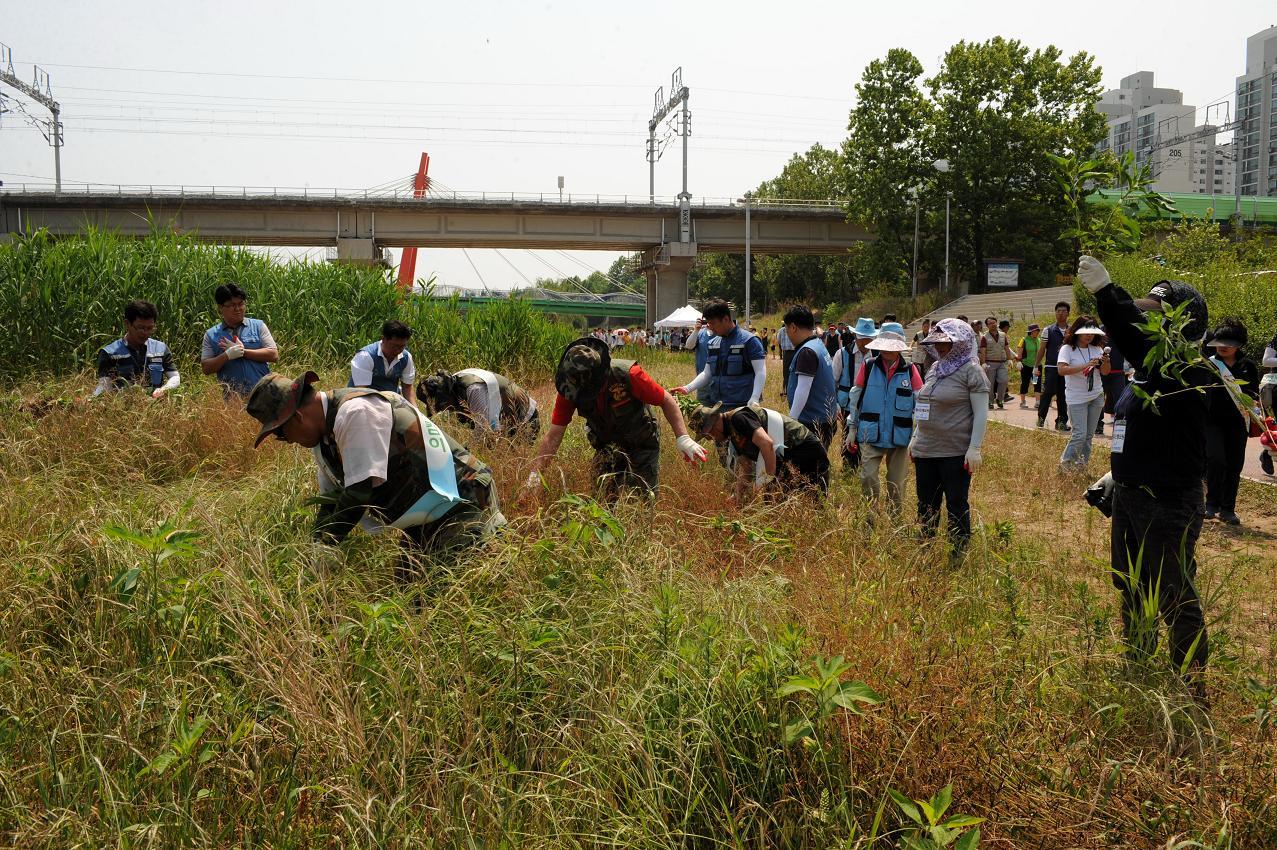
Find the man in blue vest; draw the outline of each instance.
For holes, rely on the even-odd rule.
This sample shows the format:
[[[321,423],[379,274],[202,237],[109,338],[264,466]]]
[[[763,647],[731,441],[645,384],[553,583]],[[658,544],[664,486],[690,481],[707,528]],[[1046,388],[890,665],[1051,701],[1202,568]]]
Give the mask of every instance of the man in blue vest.
[[[164,343],[153,338],[158,314],[154,305],[144,300],[134,300],[125,306],[124,315],[126,331],[124,336],[99,350],[97,358],[98,382],[93,395],[121,390],[131,385],[143,385],[156,400],[180,384],[180,376],[170,351]]]
[[[902,353],[908,350],[903,328],[899,323],[887,322],[866,348],[869,357],[860,368],[855,378],[847,428],[847,442],[857,441],[861,455],[860,476],[863,494],[876,504],[880,492],[879,467],[885,458],[887,465],[887,488],[888,506],[894,516],[900,516],[902,495],[909,468],[908,448],[912,435],[916,394],[924,384],[918,368],[905,360]]]
[[[348,387],[370,387],[377,390],[399,393],[410,403],[416,404],[415,367],[412,356],[405,348],[413,332],[403,321],[389,320],[383,324],[381,340],[370,344],[357,352],[351,362],[351,376]]]
[[[222,321],[208,330],[203,338],[201,358],[201,367],[204,374],[215,374],[226,390],[241,395],[247,395],[261,378],[270,373],[268,364],[278,360],[278,353],[274,339],[264,322],[246,316],[246,294],[235,282],[217,286],[215,298]]]
[[[706,386],[713,386],[717,394],[717,399],[727,409],[759,403],[766,377],[765,353],[760,339],[741,327],[733,320],[728,303],[716,299],[707,303],[703,309],[706,326],[714,335],[709,344],[706,365],[693,381],[670,391],[676,395],[683,395]]]
[[[790,369],[786,392],[790,407],[789,415],[804,425],[818,437],[826,451],[837,428],[837,407],[836,388],[831,357],[826,344],[815,330],[815,319],[810,309],[802,305],[795,305],[788,310],[783,318],[786,334],[795,343],[796,351]]]
[[[708,361],[710,344],[715,335],[708,329],[705,317],[698,318],[696,329],[689,333],[683,348],[695,352],[695,363],[696,375],[700,375],[704,370]],[[719,401],[716,387],[712,382],[697,391],[697,399],[704,406],[711,406]]]

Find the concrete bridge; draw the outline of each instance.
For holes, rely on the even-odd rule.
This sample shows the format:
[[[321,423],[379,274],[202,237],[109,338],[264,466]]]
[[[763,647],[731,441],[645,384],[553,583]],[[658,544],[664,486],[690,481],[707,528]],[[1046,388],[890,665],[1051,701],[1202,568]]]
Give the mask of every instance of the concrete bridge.
[[[335,247],[341,260],[373,262],[386,247],[487,248],[642,251],[647,279],[647,319],[649,323],[687,303],[687,274],[698,252],[744,252],[747,210],[734,199],[702,200],[680,208],[675,202],[616,196],[572,196],[560,201],[553,196],[506,193],[455,193],[450,197],[371,196],[354,191],[308,189],[287,190],[211,187],[166,189],[98,187],[54,193],[45,188],[7,186],[0,193],[0,234],[9,235],[44,227],[55,235],[75,235],[92,226],[131,236],[145,236],[155,228],[178,231],[208,242],[270,246]],[[750,251],[762,254],[839,254],[872,235],[862,226],[846,222],[844,212],[834,203],[752,198],[749,205]]]

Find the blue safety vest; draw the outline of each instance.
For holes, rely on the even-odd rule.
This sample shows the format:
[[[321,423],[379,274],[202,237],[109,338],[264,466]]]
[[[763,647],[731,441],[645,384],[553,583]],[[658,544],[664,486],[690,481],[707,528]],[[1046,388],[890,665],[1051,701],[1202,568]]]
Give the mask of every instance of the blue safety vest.
[[[163,360],[169,350],[163,342],[153,339],[148,339],[145,345],[146,351],[144,368],[147,374],[141,378],[136,374],[133,356],[125,340],[121,338],[103,347],[102,351],[112,359],[116,378],[129,383],[143,383],[153,388],[160,388],[164,382]]]
[[[881,448],[907,448],[912,435],[912,419],[915,403],[915,395],[912,385],[912,367],[902,359],[893,375],[887,380],[885,367],[879,357],[866,360],[866,385],[861,395],[858,431],[858,442]]]
[[[845,412],[850,410],[850,395],[855,379],[855,369],[853,353],[854,343],[851,348],[842,348],[838,354],[842,361],[842,371],[838,379],[837,392],[837,402],[839,407]]]
[[[267,363],[255,361],[242,357],[235,360],[228,360],[217,373],[218,380],[240,394],[248,394],[260,378],[270,373],[270,369]],[[263,335],[264,323],[254,318],[245,318],[243,326],[237,330],[239,341],[246,350],[255,350],[263,348]],[[219,343],[223,340],[231,343],[237,334],[227,328],[222,322],[206,331],[205,340],[210,343],[215,354],[220,354],[225,350]]]
[[[715,335],[707,329],[702,328],[697,334],[697,341],[695,351],[695,361],[696,373],[699,374],[703,371],[708,360],[710,342]]]
[[[365,346],[362,350],[371,356],[373,366],[370,386],[377,390],[401,393],[402,387],[402,375],[407,365],[410,361],[410,356],[406,348],[399,355],[391,365],[389,372],[387,372],[380,347],[380,341]],[[353,376],[348,383],[349,388],[354,386]]]
[[[818,364],[807,400],[803,408],[795,417],[801,423],[810,426],[834,419],[836,408],[836,395],[832,369],[832,360],[824,344],[819,337],[813,337],[795,351],[795,363],[802,348],[809,348],[817,354]],[[800,374],[791,366],[786,392],[791,405],[795,397]]]
[[[709,342],[708,363],[712,369],[712,378],[718,393],[718,400],[727,408],[743,406],[749,403],[753,395],[754,371],[750,358],[750,340],[762,347],[755,336],[738,325],[725,337],[714,336]]]

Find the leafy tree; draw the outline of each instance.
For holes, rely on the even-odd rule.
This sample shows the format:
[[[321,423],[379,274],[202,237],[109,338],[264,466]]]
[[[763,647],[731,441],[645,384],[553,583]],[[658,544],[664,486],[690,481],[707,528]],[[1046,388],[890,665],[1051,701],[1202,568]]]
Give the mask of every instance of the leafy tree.
[[[1064,61],[1060,50],[1052,46],[1032,52],[1019,41],[998,37],[982,43],[960,42],[947,52],[940,72],[926,82],[935,109],[929,138],[924,135],[922,148],[936,159],[947,159],[951,168],[932,184],[940,192],[952,192],[954,266],[968,276],[979,276],[985,257],[1003,254],[1039,255],[1025,269],[1029,282],[1044,282],[1053,276],[1061,256],[1048,264],[1043,253],[1060,255],[1059,234],[1069,226],[1067,212],[1059,196],[1051,154],[1089,153],[1103,136],[1105,118],[1093,108],[1100,93],[1100,70],[1089,55],[1081,52]]]
[[[842,147],[845,186],[850,215],[873,226],[878,237],[864,257],[868,271],[880,280],[900,284],[911,275],[915,201],[910,194],[934,179],[929,152],[935,110],[919,86],[923,67],[910,51],[896,47],[867,66],[856,88],[856,107],[850,112],[847,138]]]

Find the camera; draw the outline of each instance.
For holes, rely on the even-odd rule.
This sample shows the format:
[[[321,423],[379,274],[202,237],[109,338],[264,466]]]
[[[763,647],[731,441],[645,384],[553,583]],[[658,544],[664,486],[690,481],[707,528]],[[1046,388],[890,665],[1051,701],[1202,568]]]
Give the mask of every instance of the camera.
[[[1113,507],[1113,496],[1115,483],[1111,472],[1106,474],[1085,490],[1084,497],[1089,504],[1094,507],[1107,517],[1112,517]]]

